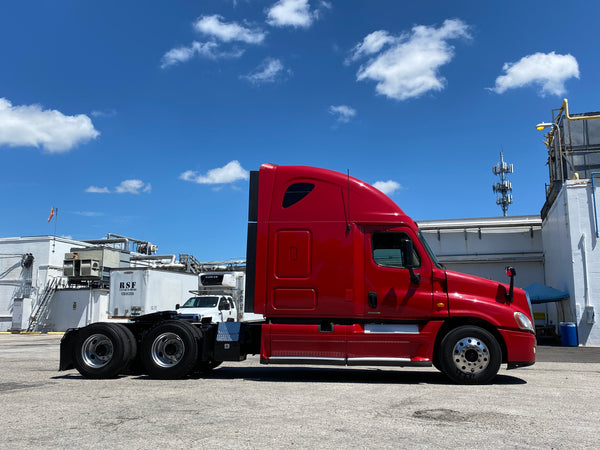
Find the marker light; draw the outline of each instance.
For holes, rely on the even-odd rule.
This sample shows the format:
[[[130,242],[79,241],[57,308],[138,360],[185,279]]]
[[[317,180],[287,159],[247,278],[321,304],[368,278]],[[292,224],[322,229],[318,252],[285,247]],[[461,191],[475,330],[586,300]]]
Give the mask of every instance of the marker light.
[[[534,328],[532,323],[528,317],[524,314],[518,311],[514,313],[515,322],[516,321],[519,328],[523,330],[534,331]]]

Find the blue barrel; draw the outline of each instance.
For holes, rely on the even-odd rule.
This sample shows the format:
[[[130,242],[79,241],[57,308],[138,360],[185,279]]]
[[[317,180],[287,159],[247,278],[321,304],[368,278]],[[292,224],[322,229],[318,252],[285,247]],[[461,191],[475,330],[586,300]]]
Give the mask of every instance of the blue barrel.
[[[560,325],[561,336],[561,340],[562,346],[571,347],[577,347],[578,345],[577,333],[577,329],[575,324],[570,322],[561,322]]]

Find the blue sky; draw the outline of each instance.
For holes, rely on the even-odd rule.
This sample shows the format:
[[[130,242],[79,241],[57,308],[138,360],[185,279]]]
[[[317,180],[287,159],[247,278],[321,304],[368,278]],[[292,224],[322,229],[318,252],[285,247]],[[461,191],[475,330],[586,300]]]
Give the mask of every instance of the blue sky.
[[[245,256],[247,173],[264,163],[312,165],[345,172],[379,187],[416,220],[501,216],[491,186],[497,179],[491,171],[503,149],[505,160],[514,164],[513,198],[508,215],[538,214],[544,202],[544,191],[548,178],[542,132],[535,131],[535,123],[552,120],[552,111],[568,97],[571,113],[600,110],[600,44],[593,38],[600,12],[600,2],[458,1],[245,0],[169,1],[32,1],[5,2],[0,9],[0,156],[2,163],[0,237],[54,234],[81,239],[101,238],[109,232],[158,243],[160,253],[190,253],[205,261]],[[52,206],[58,208],[58,223],[46,222]]]

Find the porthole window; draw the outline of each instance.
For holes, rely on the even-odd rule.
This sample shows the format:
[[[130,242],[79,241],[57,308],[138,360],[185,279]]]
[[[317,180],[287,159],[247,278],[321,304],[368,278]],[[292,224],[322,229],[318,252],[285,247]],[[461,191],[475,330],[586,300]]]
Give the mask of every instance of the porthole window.
[[[287,208],[297,203],[304,198],[314,189],[315,185],[311,183],[294,183],[288,187],[284,195],[282,204],[283,208]]]

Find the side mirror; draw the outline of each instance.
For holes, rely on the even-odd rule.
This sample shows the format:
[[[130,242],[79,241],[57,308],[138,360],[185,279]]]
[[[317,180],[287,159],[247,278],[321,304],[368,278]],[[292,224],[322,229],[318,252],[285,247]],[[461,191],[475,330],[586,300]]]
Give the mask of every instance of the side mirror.
[[[513,298],[514,290],[514,278],[516,274],[516,270],[513,267],[509,266],[507,267],[506,268],[506,275],[511,278],[510,279],[510,283],[509,290],[506,294],[506,299],[508,302],[512,302]]]
[[[411,284],[419,285],[421,280],[420,279],[420,274],[414,273],[414,258],[413,260],[414,252],[414,246],[412,240],[408,239],[403,239],[401,242],[402,259],[402,263],[404,267],[408,269],[410,274]]]
[[[413,242],[409,239],[403,239],[401,242],[402,264],[405,268],[409,268],[413,267],[413,262],[412,257],[414,250]]]
[[[180,304],[179,303],[175,305],[175,309],[178,310],[176,309],[180,309]]]

